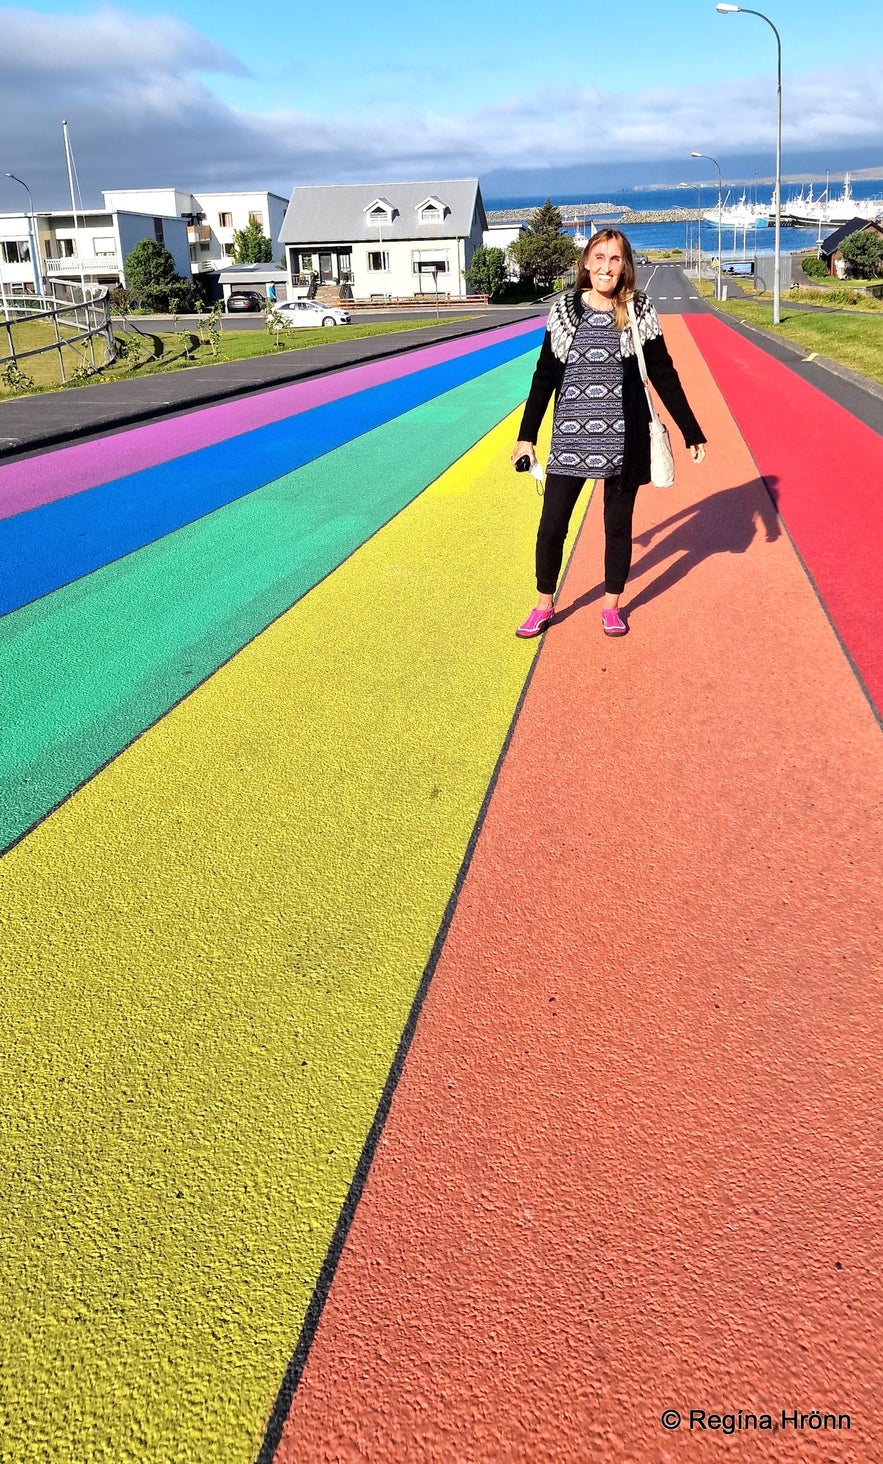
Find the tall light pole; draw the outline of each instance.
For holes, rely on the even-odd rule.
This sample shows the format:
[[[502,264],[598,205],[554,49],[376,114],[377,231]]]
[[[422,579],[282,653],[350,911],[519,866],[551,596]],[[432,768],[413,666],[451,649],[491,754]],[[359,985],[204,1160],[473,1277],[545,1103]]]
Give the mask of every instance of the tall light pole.
[[[693,150],[690,155],[694,158],[704,158],[712,162],[717,169],[718,177],[718,237],[716,297],[719,301],[722,297],[721,274],[722,230],[722,177],[720,167],[716,160],[709,155]]]
[[[701,231],[702,213],[701,188],[697,187],[697,281],[701,283],[701,256],[702,248]]]
[[[32,264],[34,276],[35,291],[38,298],[43,292],[42,287],[41,272],[39,266],[39,248],[36,222],[30,190],[25,182],[10,172],[6,172],[5,176],[24,187],[28,197],[29,210],[28,217],[28,225],[30,245],[32,252]]]
[[[782,126],[782,58],[781,41],[777,28],[767,15],[755,10],[733,4],[720,3],[715,6],[720,14],[741,13],[750,14],[762,19],[770,26],[776,38],[777,50],[777,115],[776,148],[775,213],[773,323],[777,325],[780,321],[781,254],[780,245],[781,221],[781,148]]]

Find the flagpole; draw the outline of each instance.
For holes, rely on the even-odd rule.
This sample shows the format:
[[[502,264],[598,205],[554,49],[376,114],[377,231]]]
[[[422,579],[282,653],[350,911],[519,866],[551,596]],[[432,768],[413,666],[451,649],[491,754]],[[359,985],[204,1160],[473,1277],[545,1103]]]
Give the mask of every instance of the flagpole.
[[[82,262],[83,258],[79,239],[77,233],[78,227],[71,154],[67,122],[62,119],[62,125],[65,147],[74,229],[77,236],[77,249],[80,261],[80,278],[82,294],[82,299],[81,303],[85,304],[85,277]]]

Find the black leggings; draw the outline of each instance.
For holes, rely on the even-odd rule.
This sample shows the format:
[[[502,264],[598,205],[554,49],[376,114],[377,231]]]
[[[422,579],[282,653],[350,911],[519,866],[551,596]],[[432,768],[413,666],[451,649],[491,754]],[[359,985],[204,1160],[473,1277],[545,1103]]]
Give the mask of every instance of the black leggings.
[[[564,543],[573,509],[586,479],[552,473],[547,476],[536,547],[537,591],[542,594],[555,594],[562,563]],[[605,567],[605,593],[620,594],[625,586],[631,566],[632,548],[632,521],[637,488],[622,490],[618,476],[604,480]]]

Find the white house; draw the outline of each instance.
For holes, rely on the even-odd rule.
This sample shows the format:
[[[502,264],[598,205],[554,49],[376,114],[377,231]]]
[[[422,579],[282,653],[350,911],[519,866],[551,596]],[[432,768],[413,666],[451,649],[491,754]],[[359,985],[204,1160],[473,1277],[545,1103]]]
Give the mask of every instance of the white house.
[[[250,221],[256,221],[276,250],[288,199],[265,190],[192,192],[170,188],[103,190],[103,197],[107,208],[123,208],[182,219],[186,224],[192,274],[218,270],[231,262],[234,230],[245,228]]]
[[[176,271],[188,280],[191,273],[186,223],[182,219],[118,208],[99,209],[40,211],[31,219],[24,213],[0,215],[0,283],[7,293],[33,293],[36,283],[29,239],[36,236],[39,248],[39,267],[45,293],[51,293],[53,281],[80,281],[111,286],[125,282],[125,259],[138,242],[149,237],[167,248],[174,258]]]
[[[465,275],[475,249],[481,245],[487,222],[477,178],[445,181],[295,187],[280,233],[292,286],[296,277],[315,271],[321,284],[349,285],[355,299],[412,297],[437,293],[456,297],[468,293]]]
[[[483,233],[483,245],[488,248],[497,248],[502,249],[506,257],[507,278],[516,282],[519,278],[519,270],[510,253],[511,246],[526,230],[526,225],[522,222],[516,223],[488,224]]]

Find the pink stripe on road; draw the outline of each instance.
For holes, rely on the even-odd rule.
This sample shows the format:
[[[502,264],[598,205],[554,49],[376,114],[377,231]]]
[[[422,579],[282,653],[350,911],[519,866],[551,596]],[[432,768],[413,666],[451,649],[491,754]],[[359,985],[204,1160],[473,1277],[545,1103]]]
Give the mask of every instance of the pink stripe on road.
[[[348,367],[305,381],[263,391],[91,441],[78,443],[0,467],[0,518],[9,517],[170,460],[377,385],[382,384],[474,352],[537,329],[539,321],[535,318],[471,336],[409,351],[358,366]]]

